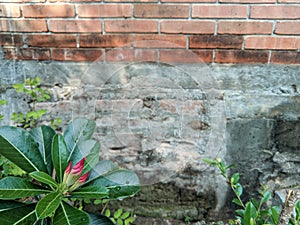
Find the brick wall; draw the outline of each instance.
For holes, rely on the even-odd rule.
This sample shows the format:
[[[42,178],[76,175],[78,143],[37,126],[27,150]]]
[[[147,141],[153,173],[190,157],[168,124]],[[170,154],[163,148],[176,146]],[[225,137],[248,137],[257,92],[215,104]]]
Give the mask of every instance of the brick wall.
[[[1,59],[74,61],[85,61],[102,60],[107,62],[114,61],[149,61],[172,62],[194,62],[203,61],[209,63],[247,63],[300,64],[300,0],[103,0],[0,0],[0,43],[2,54]]]

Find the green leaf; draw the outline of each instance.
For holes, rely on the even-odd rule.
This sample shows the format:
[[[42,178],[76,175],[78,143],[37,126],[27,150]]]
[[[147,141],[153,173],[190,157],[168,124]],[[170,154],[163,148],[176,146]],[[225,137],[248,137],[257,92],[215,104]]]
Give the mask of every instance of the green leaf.
[[[214,160],[207,158],[203,158],[205,159],[201,159],[206,163],[214,166],[218,165],[218,162],[215,160]]]
[[[79,162],[82,158],[85,158],[85,164],[84,169],[82,173],[84,174],[94,168],[97,163],[99,162],[99,158],[100,146],[99,142],[98,142],[94,140],[86,140],[88,141],[83,141],[78,144],[78,150],[79,150],[78,154],[74,155],[74,157],[72,157],[72,161],[75,163]]]
[[[8,103],[6,100],[2,99],[0,99],[0,105],[4,105]]]
[[[39,219],[42,219],[52,215],[56,210],[59,206],[62,201],[62,194],[58,192],[54,192],[47,195],[39,201],[36,207],[36,214]]]
[[[114,223],[107,217],[103,215],[99,214],[89,214],[90,217],[92,221],[92,225],[114,225]]]
[[[65,132],[64,133],[64,137],[70,153],[68,160],[68,161],[71,160],[75,163],[74,159],[79,158],[75,155],[80,154],[81,154],[78,148],[78,144],[82,142],[83,141],[89,140],[92,136],[95,129],[96,125],[94,121],[82,118],[78,118],[73,121],[73,122],[69,124]]]
[[[111,213],[109,209],[108,208],[105,212],[105,216],[108,217],[110,217]]]
[[[41,155],[43,159],[43,161],[47,168],[48,172],[48,174],[52,174],[53,167],[51,153],[53,136],[55,135],[55,132],[51,127],[42,125],[44,126],[37,127],[31,130],[30,133],[34,139],[35,142],[38,143],[39,150]]]
[[[240,177],[239,173],[234,173],[236,174],[233,174],[230,181],[232,185],[236,185],[238,182]]]
[[[58,181],[60,184],[63,180],[63,177],[65,170],[68,165],[68,160],[69,152],[63,136],[59,134],[57,134],[53,137],[52,148],[52,159]]]
[[[35,204],[26,204],[17,202],[9,201],[1,201],[0,199],[0,209],[1,207],[0,214],[0,224],[7,225],[5,224],[14,225],[21,225],[34,224],[34,223],[37,219],[35,212]],[[8,206],[5,210],[3,206]]]
[[[259,207],[259,203],[256,199],[252,198],[251,199],[252,204],[255,206],[256,209],[260,208]]]
[[[235,187],[235,191],[236,195],[240,197],[241,196],[243,192],[243,188],[241,184],[237,183]]]
[[[235,209],[236,214],[242,217],[244,217],[245,211],[246,210],[240,209],[236,210]]]
[[[123,213],[121,217],[122,219],[126,219],[130,216],[130,212],[126,212],[124,213]]]
[[[122,209],[118,209],[114,214],[114,218],[118,219],[118,217],[119,219],[122,214],[123,210]]]
[[[235,198],[231,201],[237,205],[242,206],[243,206],[241,202],[239,202],[241,201],[236,198]]]
[[[82,211],[77,209],[62,201],[60,205],[56,211],[54,216],[53,219],[53,225],[91,225],[92,220],[88,214]]]
[[[123,220],[119,218],[117,220],[117,225],[123,225]]]
[[[0,153],[12,162],[28,173],[35,171],[40,171],[47,172],[47,169],[43,161],[43,159],[39,151],[38,145],[30,134],[30,133],[20,128],[7,126],[2,126],[4,127],[0,127]]]
[[[42,189],[40,186],[35,185],[30,182],[25,178],[13,177],[7,177],[0,180],[0,199],[11,199],[22,198],[30,196],[35,196],[41,194],[45,194],[49,192],[49,190]]]
[[[264,192],[264,193],[261,200],[261,204],[265,203],[270,199],[271,195],[270,191],[268,191]]]
[[[108,196],[109,192],[105,187],[101,186],[88,186],[81,188],[77,189],[69,194],[72,196],[80,197],[91,198],[102,198]]]
[[[47,174],[43,172],[36,171],[29,174],[29,175],[36,180],[42,183],[50,185],[52,187],[58,187],[58,185],[54,179],[50,176]]]
[[[28,205],[28,204],[16,201],[10,200],[0,200],[0,212],[13,209],[18,208],[23,206]]]
[[[247,202],[246,205],[245,213],[244,218],[244,225],[252,225],[251,222],[251,217],[253,220],[256,216],[256,210],[254,206],[251,202]]]
[[[24,91],[23,90],[25,87],[25,85],[20,83],[16,83],[18,84],[14,84],[12,85],[14,89],[18,92]]]
[[[128,225],[134,222],[135,220],[135,218],[134,217],[130,217],[125,220],[125,225]]]
[[[109,191],[109,198],[123,198],[134,195],[135,193],[139,191],[140,187],[140,184],[138,176],[133,172],[128,170],[118,169],[120,170],[113,171],[109,173],[102,175],[98,177],[94,178],[86,183],[83,187],[92,186],[101,186],[105,187],[110,190]]]
[[[110,173],[114,171],[119,170],[119,167],[114,163],[109,160],[103,160],[99,162],[98,162],[91,171],[90,175],[89,176],[89,180],[91,180],[105,174]]]
[[[102,202],[102,200],[98,199],[97,199],[92,203],[95,205],[101,204]]]
[[[271,218],[274,224],[277,224],[278,222],[280,213],[278,212],[280,212],[280,208],[275,206],[271,207],[270,210]]]

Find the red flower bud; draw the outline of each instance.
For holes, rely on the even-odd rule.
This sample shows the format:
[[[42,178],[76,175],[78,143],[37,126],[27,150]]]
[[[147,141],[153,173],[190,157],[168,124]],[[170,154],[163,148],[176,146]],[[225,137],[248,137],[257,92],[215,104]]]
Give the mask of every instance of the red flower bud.
[[[90,173],[90,171],[88,171],[88,172],[81,176],[78,181],[80,182],[78,183],[82,183],[81,184],[85,182],[87,179]]]
[[[70,161],[65,171],[66,174],[69,174],[71,170],[72,162],[73,161]]]
[[[81,160],[72,168],[71,173],[76,176],[78,176],[82,173],[84,166],[85,158],[84,158]]]

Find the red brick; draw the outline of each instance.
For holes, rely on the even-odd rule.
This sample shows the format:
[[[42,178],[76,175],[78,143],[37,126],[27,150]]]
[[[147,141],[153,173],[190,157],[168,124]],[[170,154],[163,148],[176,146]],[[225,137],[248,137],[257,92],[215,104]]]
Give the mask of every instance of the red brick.
[[[77,2],[100,2],[103,0],[48,0],[51,2],[72,2],[70,3]]]
[[[132,12],[131,5],[129,4],[115,4],[103,5],[105,4],[97,5],[94,4],[90,5],[79,5],[78,8],[78,16],[81,17],[98,17],[96,18],[103,17],[131,17]]]
[[[212,62],[213,54],[212,50],[193,50],[195,51],[179,49],[177,50],[161,50],[160,53],[160,61],[166,63],[208,63]]]
[[[185,48],[186,46],[186,37],[181,35],[135,35],[133,39],[133,46],[139,48]]]
[[[215,3],[218,1],[214,0],[161,0],[161,2],[162,2],[171,3],[169,2],[176,3]]]
[[[29,34],[31,35],[27,35],[27,38],[28,46],[49,47],[76,47],[76,35],[55,34],[49,34],[33,35]]]
[[[211,35],[201,35],[197,36],[192,36],[189,38],[190,48],[226,48],[241,49],[244,40],[242,36],[235,36],[221,35],[217,36]]]
[[[46,2],[46,0],[0,0],[0,3],[4,2],[6,3],[10,2],[8,3],[26,3],[30,2],[35,3],[39,2],[40,3]]]
[[[20,17],[21,15],[20,9],[19,5],[11,4],[0,4],[0,17]]]
[[[271,63],[278,64],[300,64],[300,52],[272,52],[271,61]]]
[[[0,34],[0,46],[22,46],[23,44],[22,35],[3,34]]]
[[[9,31],[7,32],[11,31],[10,28],[9,21],[11,20],[5,19],[0,19],[0,31]]]
[[[279,3],[300,3],[300,0],[278,0]]]
[[[190,6],[181,4],[181,5],[171,5],[145,4],[136,4],[138,5],[134,5],[134,15],[135,17],[148,18],[188,18],[189,16],[189,7]]]
[[[219,0],[219,2],[224,3],[251,3],[256,4],[271,3],[276,3],[276,0]]]
[[[218,63],[267,63],[268,61],[269,54],[268,52],[258,51],[253,51],[235,50],[218,50],[216,51],[215,62]]]
[[[3,59],[14,59],[15,55],[15,49],[13,48],[1,48],[2,54],[3,52],[2,56],[3,54]],[[1,57],[0,60],[2,59]]]
[[[292,5],[281,5],[273,6],[267,5],[269,6],[251,6],[251,9],[250,18],[272,19],[299,19],[300,17],[300,7],[299,5],[295,6],[297,5],[290,6]]]
[[[175,20],[177,21],[162,21],[161,24],[161,32],[163,33],[167,33],[186,34],[213,34],[215,30],[215,22],[213,21],[188,21],[180,20],[182,21]]]
[[[80,47],[94,47],[111,48],[123,46],[130,46],[130,41],[131,43],[130,36],[128,35],[123,35],[125,34],[119,35],[94,35],[88,34],[90,35],[80,35],[79,39]]]
[[[23,16],[26,18],[43,18],[47,17],[51,18],[62,17],[74,17],[75,15],[75,10],[74,5],[68,4],[36,4],[32,5],[26,5],[22,7]]]
[[[158,60],[158,54],[156,50],[135,49],[134,49],[114,49],[110,50],[107,50],[106,55],[106,61],[121,62],[135,62],[148,61],[157,62]]]
[[[298,34],[299,36],[300,32],[300,21],[278,21],[276,25],[275,33],[278,34],[291,34],[293,35]]]
[[[52,59],[58,61],[103,61],[103,56],[104,50],[86,49],[53,49],[52,52]]]
[[[95,32],[102,32],[102,20],[50,20],[49,24],[50,24],[49,30],[52,32],[68,33],[72,32],[75,33],[79,33],[90,32],[88,33]]]
[[[130,2],[134,3],[147,2],[158,2],[158,0],[104,0],[104,2]]]
[[[280,37],[260,36],[254,36],[252,37],[247,37],[245,41],[245,48],[248,49],[267,49],[286,50],[297,50],[300,46],[300,38],[294,37]]]
[[[15,49],[6,49],[4,53],[4,57],[7,59],[22,60],[50,60],[50,51],[49,49],[31,48],[19,48]]]
[[[158,31],[158,21],[148,20],[105,20],[105,30],[106,32],[117,33],[123,33],[121,32],[128,33],[132,32],[135,33],[157,33]]]
[[[0,31],[15,32],[46,32],[47,30],[46,20],[29,20],[25,19],[19,20],[14,20],[0,19]],[[11,28],[9,24],[9,22],[11,24]]]
[[[248,10],[248,6],[244,5],[194,5],[192,9],[192,17],[195,18],[247,18]]]
[[[219,21],[218,26],[218,34],[271,34],[273,30],[273,22],[250,21],[249,21]]]

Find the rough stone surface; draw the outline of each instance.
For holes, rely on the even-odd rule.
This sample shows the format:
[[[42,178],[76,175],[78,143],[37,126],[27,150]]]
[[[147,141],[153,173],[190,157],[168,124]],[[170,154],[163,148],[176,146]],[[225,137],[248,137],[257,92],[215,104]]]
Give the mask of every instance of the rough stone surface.
[[[300,122],[299,66],[225,65],[216,65],[192,64],[178,65],[147,63],[120,64],[37,62],[27,61],[21,62],[4,60],[0,62],[2,74],[0,79],[1,97],[9,100],[9,104],[2,107],[1,111],[5,118],[2,124],[10,124],[9,115],[14,111],[28,111],[27,101],[13,91],[11,84],[24,81],[28,77],[39,76],[52,94],[52,99],[46,103],[39,103],[37,107],[47,109],[46,121],[58,117],[62,118],[63,126],[76,117],[85,117],[95,120],[97,125],[95,137],[102,145],[102,152],[100,158],[110,159],[138,173],[143,186],[141,192],[134,198],[118,202],[122,207],[133,209],[136,214],[142,216],[168,218],[184,220],[187,216],[195,220],[223,219],[230,210],[230,193],[225,183],[215,170],[202,162],[203,158],[221,157],[228,163],[238,164],[236,170],[241,173],[241,182],[245,187],[245,197],[256,194],[260,183],[268,184],[274,190],[299,182],[300,164],[299,150]],[[157,221],[155,224],[170,224]]]

